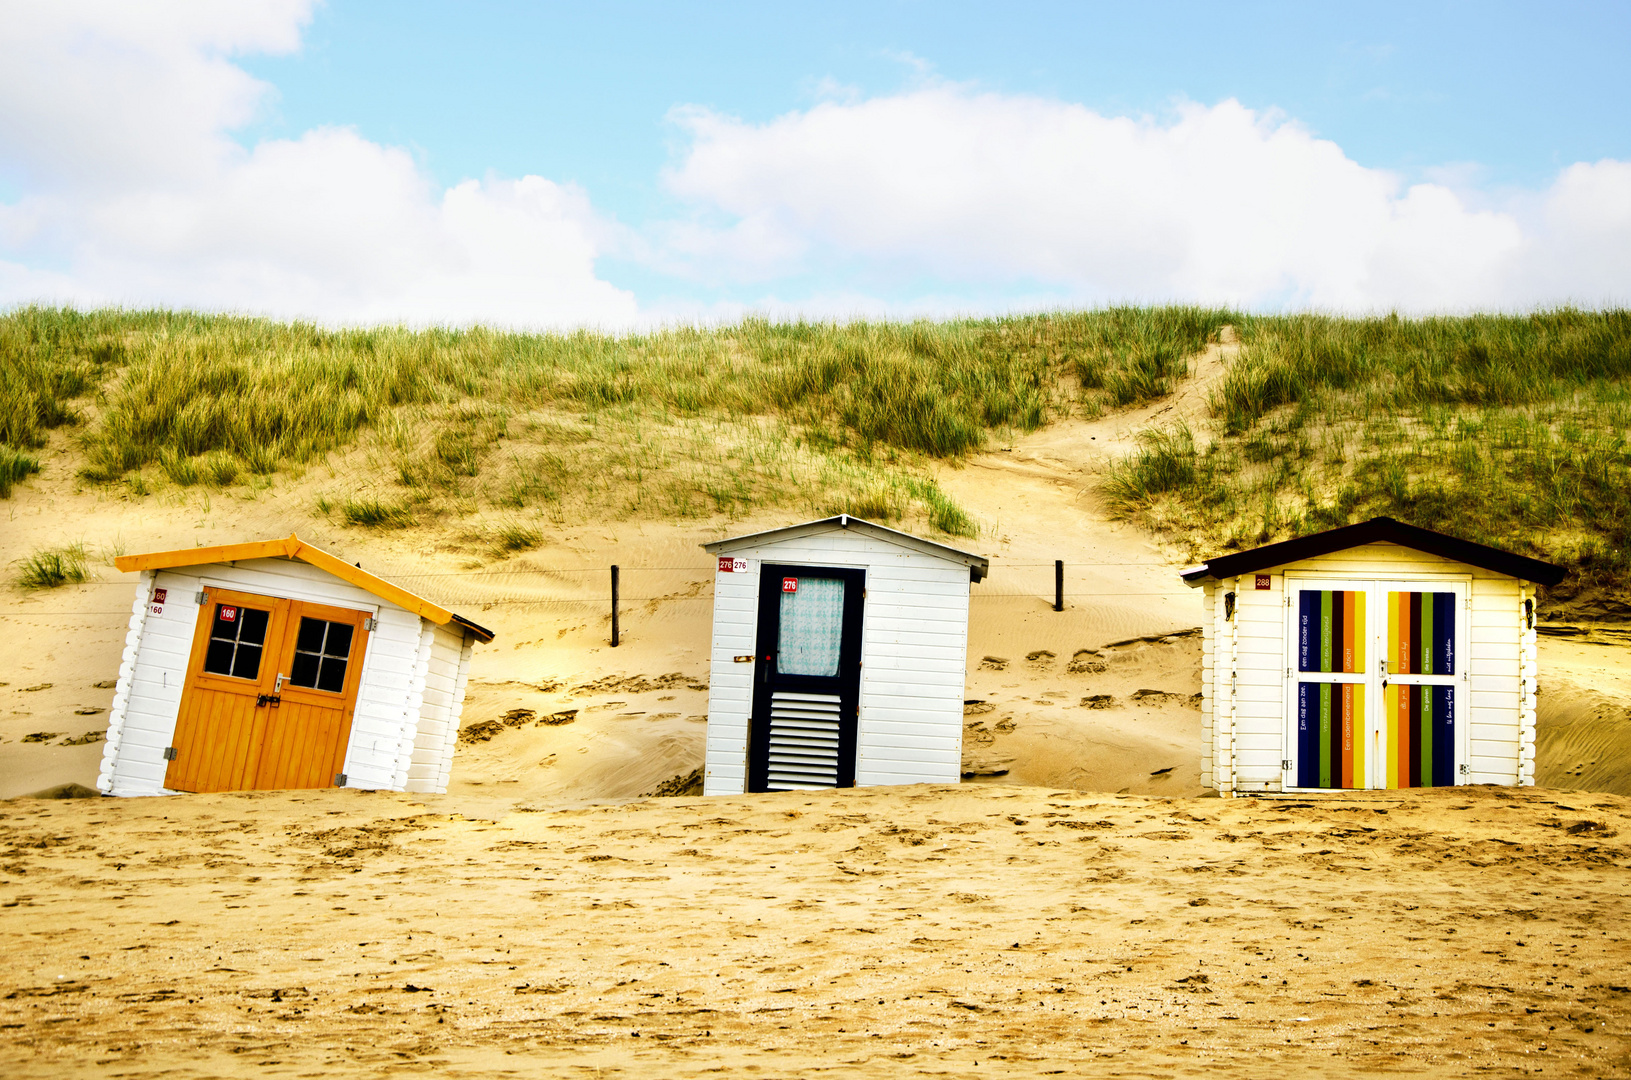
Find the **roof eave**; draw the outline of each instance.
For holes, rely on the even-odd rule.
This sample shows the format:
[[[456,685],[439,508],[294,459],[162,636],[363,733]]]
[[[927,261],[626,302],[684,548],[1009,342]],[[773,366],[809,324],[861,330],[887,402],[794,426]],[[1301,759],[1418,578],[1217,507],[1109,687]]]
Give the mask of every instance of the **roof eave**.
[[[711,542],[701,545],[705,551],[715,555],[764,542],[771,538],[789,539],[808,534],[831,531],[833,527],[873,532],[882,538],[938,557],[962,563],[970,567],[972,581],[978,582],[989,574],[989,558],[929,540],[846,514]]]

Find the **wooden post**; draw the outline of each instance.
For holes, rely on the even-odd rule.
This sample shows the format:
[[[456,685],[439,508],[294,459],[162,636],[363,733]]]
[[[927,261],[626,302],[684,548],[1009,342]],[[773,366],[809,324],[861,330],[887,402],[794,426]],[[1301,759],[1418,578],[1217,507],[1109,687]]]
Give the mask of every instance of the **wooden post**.
[[[1062,560],[1055,560],[1055,577],[1056,593],[1054,611],[1063,611],[1064,605],[1064,565]]]
[[[619,569],[618,565],[611,565],[611,646],[616,648],[619,644]]]

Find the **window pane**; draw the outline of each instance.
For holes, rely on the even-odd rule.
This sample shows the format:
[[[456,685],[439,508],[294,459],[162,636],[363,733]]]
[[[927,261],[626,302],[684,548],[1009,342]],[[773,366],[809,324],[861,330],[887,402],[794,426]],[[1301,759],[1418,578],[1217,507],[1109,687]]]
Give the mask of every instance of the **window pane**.
[[[831,676],[837,675],[842,632],[845,581],[841,579],[803,578],[796,579],[795,590],[780,593],[777,672],[794,675]]]
[[[319,660],[318,656],[311,653],[297,652],[294,657],[289,682],[294,686],[310,688],[317,685]]]
[[[338,693],[342,691],[344,686],[347,663],[346,659],[325,658],[322,662],[317,688],[326,691]]]
[[[259,646],[239,644],[231,673],[234,677],[252,680],[258,678],[258,671],[262,650]]]
[[[204,670],[209,673],[228,675],[232,674],[232,665],[234,650],[234,643],[230,640],[212,639],[209,644],[204,663]]]
[[[324,652],[329,656],[343,659],[348,658],[354,629],[350,624],[334,622],[328,624],[329,628],[326,646]]]
[[[1353,789],[1366,787],[1365,741],[1367,728],[1364,683],[1314,683],[1298,682],[1297,687],[1297,786],[1307,788]]]
[[[1388,592],[1388,672],[1396,674],[1455,675],[1455,594],[1450,592]]]
[[[264,644],[269,612],[263,610],[240,608],[238,617],[239,625],[238,637],[241,642],[256,645]]]
[[[1366,628],[1365,592],[1356,591],[1302,589],[1300,593],[1297,633],[1298,671],[1357,673],[1365,670],[1364,643]]]
[[[240,610],[236,605],[217,604],[215,610],[215,619],[211,633],[211,638],[222,638],[234,642],[238,636],[238,617]]]
[[[296,648],[301,652],[319,653],[323,651],[324,630],[327,625],[325,621],[306,617],[302,617],[297,638]]]

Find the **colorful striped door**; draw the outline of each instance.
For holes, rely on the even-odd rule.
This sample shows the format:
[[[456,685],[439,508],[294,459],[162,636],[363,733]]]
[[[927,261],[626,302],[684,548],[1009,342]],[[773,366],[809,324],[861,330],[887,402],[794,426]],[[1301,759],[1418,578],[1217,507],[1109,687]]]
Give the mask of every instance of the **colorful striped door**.
[[[1369,675],[1368,650],[1367,592],[1363,589],[1301,588],[1294,590],[1296,619],[1295,736],[1293,756],[1297,788],[1362,788],[1369,785],[1366,754],[1368,728],[1367,693]]]
[[[1289,711],[1284,784],[1303,789],[1403,788],[1453,785],[1460,774],[1465,748],[1456,687],[1465,654],[1461,613],[1465,607],[1466,585],[1451,581],[1425,589],[1418,583],[1363,581],[1312,581],[1287,577],[1292,662],[1287,669]]]

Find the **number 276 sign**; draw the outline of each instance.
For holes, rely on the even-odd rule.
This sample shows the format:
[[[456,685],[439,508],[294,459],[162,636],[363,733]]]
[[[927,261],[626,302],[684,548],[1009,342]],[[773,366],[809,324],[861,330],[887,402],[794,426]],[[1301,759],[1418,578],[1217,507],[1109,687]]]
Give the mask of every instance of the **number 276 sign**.
[[[747,559],[722,556],[718,557],[718,573],[740,573],[747,572],[749,568]]]

